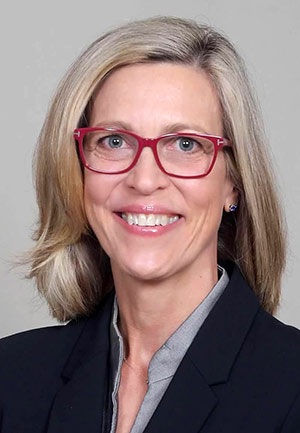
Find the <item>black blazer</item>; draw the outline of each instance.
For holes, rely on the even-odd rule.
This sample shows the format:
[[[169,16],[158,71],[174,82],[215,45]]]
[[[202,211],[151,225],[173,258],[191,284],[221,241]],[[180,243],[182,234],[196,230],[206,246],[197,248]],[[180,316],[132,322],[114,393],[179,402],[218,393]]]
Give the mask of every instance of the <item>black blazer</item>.
[[[300,330],[282,323],[262,309],[256,296],[246,283],[236,266],[230,278],[230,282],[198,332],[177,370],[167,390],[144,431],[150,433],[300,433]],[[92,317],[71,322],[64,326],[56,326],[25,332],[2,339],[0,345],[0,433],[101,433],[109,364],[109,325],[112,309],[113,291],[103,299],[97,313]]]

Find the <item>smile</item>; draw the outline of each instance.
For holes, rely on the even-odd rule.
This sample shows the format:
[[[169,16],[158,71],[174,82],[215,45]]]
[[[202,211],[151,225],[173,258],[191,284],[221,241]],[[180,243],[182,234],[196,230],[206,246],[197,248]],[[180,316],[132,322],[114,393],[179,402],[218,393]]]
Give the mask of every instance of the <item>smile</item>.
[[[162,214],[145,214],[141,213],[137,214],[129,213],[123,213],[119,216],[121,216],[124,221],[125,221],[130,225],[136,225],[145,227],[146,226],[165,226],[171,224],[172,224],[180,219],[179,215],[170,216]]]

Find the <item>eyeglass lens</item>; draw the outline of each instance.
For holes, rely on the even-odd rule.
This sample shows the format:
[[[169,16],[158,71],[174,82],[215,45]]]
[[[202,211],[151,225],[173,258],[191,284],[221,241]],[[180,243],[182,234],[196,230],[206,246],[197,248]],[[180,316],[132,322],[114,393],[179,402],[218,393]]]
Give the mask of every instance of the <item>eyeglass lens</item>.
[[[159,140],[157,144],[157,151],[160,162],[163,167],[168,173],[178,175],[189,176],[205,174],[209,169],[214,157],[214,145],[212,141],[206,138],[191,136],[193,135],[185,134],[181,136],[172,137],[165,137]],[[121,171],[127,169],[132,163],[137,153],[139,147],[137,138],[128,134],[110,131],[93,131],[85,134],[83,141],[83,151],[86,162],[90,167],[100,171],[108,173]]]

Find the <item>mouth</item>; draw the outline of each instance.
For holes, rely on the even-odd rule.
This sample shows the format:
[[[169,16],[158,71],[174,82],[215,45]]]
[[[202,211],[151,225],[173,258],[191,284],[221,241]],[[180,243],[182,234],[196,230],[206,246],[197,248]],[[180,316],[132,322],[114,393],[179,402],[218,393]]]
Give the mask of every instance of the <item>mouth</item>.
[[[134,225],[144,227],[165,226],[173,224],[183,217],[180,215],[153,214],[136,213],[132,213],[126,212],[127,213],[119,212],[114,213],[121,218],[129,225]]]

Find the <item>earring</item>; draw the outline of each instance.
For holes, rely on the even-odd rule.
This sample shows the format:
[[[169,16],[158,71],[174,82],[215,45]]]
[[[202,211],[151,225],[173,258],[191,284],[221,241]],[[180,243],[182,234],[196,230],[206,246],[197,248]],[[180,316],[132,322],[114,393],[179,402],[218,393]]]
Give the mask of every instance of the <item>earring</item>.
[[[229,211],[232,212],[236,211],[236,210],[238,206],[235,204],[230,204],[229,207]]]
[[[235,204],[230,204],[229,206],[229,210],[230,212],[234,212],[237,208],[238,206]]]

